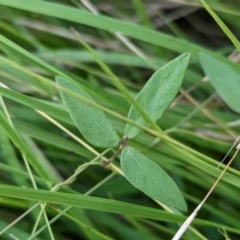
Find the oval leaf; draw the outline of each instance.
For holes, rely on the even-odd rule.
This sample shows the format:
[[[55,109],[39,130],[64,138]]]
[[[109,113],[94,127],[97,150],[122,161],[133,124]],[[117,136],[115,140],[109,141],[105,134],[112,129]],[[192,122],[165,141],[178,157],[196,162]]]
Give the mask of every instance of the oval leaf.
[[[173,207],[180,210],[186,211],[187,207],[186,203],[180,191],[175,183],[167,173],[158,165],[154,162],[149,159],[133,148],[128,146],[123,149],[121,155],[121,167],[124,174],[128,181],[134,186],[143,192],[150,197],[163,203],[170,207]]]
[[[99,147],[113,147],[118,145],[120,139],[117,134],[112,127],[112,126],[104,114],[101,110],[88,104],[82,100],[75,97],[66,92],[59,90],[63,101],[73,121],[86,140],[92,144]],[[57,84],[66,89],[72,92],[88,99],[88,100],[95,101],[83,90],[82,90],[80,86],[69,81],[62,77],[58,76],[57,75],[56,80]]]
[[[181,55],[165,65],[153,74],[149,81],[145,85],[136,97],[135,99],[139,104],[151,118],[155,121],[162,116],[163,113],[169,106],[174,99],[182,83],[183,77],[189,61],[190,56],[189,52]],[[138,111],[132,106],[131,107],[128,114],[128,118],[135,121],[140,124],[147,126],[148,124],[140,115]],[[142,130],[128,123],[127,122],[125,129],[125,135],[131,138],[135,137],[142,132]]]
[[[215,89],[216,91],[226,104],[233,110],[239,113],[240,113],[240,77],[238,73],[237,73],[232,69],[225,63],[222,62],[211,56],[204,53],[200,53],[199,56],[200,62],[204,71],[205,75],[208,77],[210,82]]]

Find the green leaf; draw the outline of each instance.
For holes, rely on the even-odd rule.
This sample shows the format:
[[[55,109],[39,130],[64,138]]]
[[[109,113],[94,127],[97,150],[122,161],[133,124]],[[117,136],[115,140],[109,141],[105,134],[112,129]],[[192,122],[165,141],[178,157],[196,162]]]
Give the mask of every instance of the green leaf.
[[[110,123],[102,111],[80,100],[61,90],[60,91],[61,97],[73,121],[79,130],[86,139],[92,144],[99,147],[114,147],[118,145],[120,139]],[[62,77],[56,76],[56,81],[60,86],[76,94],[78,94],[92,101],[94,100],[83,90],[78,85],[71,82]]]
[[[134,186],[143,192],[150,197],[163,203],[170,207],[173,207],[180,210],[186,211],[187,207],[186,203],[180,191],[175,183],[165,171],[158,165],[154,162],[149,159],[133,148],[128,146],[123,149],[121,155],[121,167],[124,174],[128,181]]]
[[[208,78],[210,82],[220,96],[231,109],[239,113],[240,113],[240,77],[238,73],[237,73],[229,66],[227,64],[220,61],[215,58],[204,53],[200,53],[199,56],[200,62],[204,71],[205,74]]]
[[[189,53],[184,53],[167,64],[154,73],[150,79],[136,97],[135,99],[139,104],[151,118],[155,121],[162,116],[163,113],[168,107],[174,99],[182,83],[183,77],[189,61],[190,55]],[[138,111],[132,106],[129,111],[128,118],[142,125],[147,126],[148,124],[140,115]],[[131,138],[133,138],[143,131],[142,130],[128,123],[125,128],[125,135]]]

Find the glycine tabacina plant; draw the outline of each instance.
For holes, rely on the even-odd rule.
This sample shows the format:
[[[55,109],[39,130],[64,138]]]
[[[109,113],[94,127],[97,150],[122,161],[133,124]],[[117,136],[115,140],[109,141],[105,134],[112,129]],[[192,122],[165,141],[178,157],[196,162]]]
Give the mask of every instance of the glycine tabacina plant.
[[[61,76],[57,76],[56,81],[59,86],[60,95],[74,123],[86,140],[93,145],[103,148],[116,147],[119,145],[118,153],[120,153],[121,168],[127,180],[134,186],[150,197],[166,205],[183,211],[187,211],[187,205],[178,187],[168,174],[157,164],[132,147],[127,145],[127,140],[135,137],[141,133],[143,130],[127,122],[125,128],[124,135],[121,140],[118,135],[105,115],[102,110],[90,104],[89,101],[94,102],[91,96],[83,90],[81,86]],[[173,101],[182,83],[183,79],[190,57],[190,53],[184,53],[168,63],[155,72],[135,98],[135,100],[145,112],[153,121],[157,121]],[[147,127],[148,123],[132,104],[128,114],[128,119]],[[73,95],[78,95],[82,97],[81,100]],[[69,94],[70,91],[75,94]]]

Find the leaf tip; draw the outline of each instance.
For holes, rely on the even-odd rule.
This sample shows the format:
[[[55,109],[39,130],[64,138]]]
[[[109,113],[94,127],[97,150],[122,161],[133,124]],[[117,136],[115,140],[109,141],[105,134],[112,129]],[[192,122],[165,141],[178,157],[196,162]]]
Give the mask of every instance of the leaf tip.
[[[183,212],[187,212],[188,208],[188,207],[184,198],[182,198],[181,203],[176,207],[175,208]]]

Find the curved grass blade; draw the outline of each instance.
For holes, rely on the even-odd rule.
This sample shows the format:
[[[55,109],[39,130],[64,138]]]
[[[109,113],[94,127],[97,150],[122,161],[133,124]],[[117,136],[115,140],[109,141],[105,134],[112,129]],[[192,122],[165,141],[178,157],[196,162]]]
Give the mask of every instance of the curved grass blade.
[[[205,75],[208,77],[210,82],[220,96],[229,107],[233,110],[239,113],[240,113],[240,78],[239,74],[235,72],[232,68],[225,63],[224,63],[209,55],[204,53],[200,53],[199,56],[200,62],[204,71]]]
[[[135,24],[132,24],[107,17],[98,15],[94,15],[85,11],[54,3],[43,1],[36,1],[33,5],[31,0],[25,0],[24,2],[16,0],[0,0],[0,5],[3,5],[32,12],[62,19],[97,28],[106,30],[114,33],[116,29],[126,36],[130,37],[168,49],[181,53],[183,52],[190,51],[193,58],[196,58],[199,52],[204,52],[212,55],[219,59],[226,62],[236,69],[236,71],[240,71],[237,64],[223,57],[219,54],[215,52],[212,52],[200,46],[184,40],[176,38],[172,36],[148,29]],[[14,43],[2,35],[0,33],[0,41],[41,65],[58,75],[64,76],[64,74],[49,64],[43,61]]]
[[[12,126],[7,120],[2,112],[0,110],[0,120],[1,126],[2,128],[15,145],[17,147],[18,147],[22,154],[22,155],[26,157],[35,170],[45,181],[49,182],[49,181],[54,183],[59,181],[59,180],[56,176],[51,170],[51,168],[45,163],[47,162],[41,162],[37,159],[31,150],[25,142]]]
[[[146,113],[155,121],[162,116],[163,113],[168,107],[174,99],[182,83],[183,77],[189,61],[190,55],[189,53],[185,53],[176,58],[164,66],[154,73],[150,79],[145,85],[138,95],[135,98],[141,107],[142,106]],[[140,115],[136,109],[132,105],[129,111],[128,118],[142,125],[147,126],[148,124]],[[131,138],[135,137],[142,132],[142,130],[130,124],[126,124],[125,131],[125,135]]]
[[[194,43],[165,34],[158,31],[154,31],[135,24],[131,24],[127,22],[122,21],[99,15],[95,15],[86,11],[66,6],[66,5],[43,1],[35,1],[34,5],[31,0],[25,0],[24,2],[17,0],[0,0],[0,5],[2,5],[24,10],[53,17],[58,18],[77,23],[82,24],[100,29],[103,29],[111,32],[115,32],[117,30],[126,36],[133,38],[165,48],[170,49],[174,51],[181,52],[191,51],[195,59],[197,54],[197,53],[201,51],[211,53],[211,52],[204,48]],[[221,57],[220,54],[213,53],[217,57]],[[0,42],[2,37],[0,34]],[[226,8],[221,8],[224,9],[226,12]]]
[[[110,123],[104,114],[100,109],[95,108],[88,104],[63,91],[59,90],[63,101],[73,121],[79,130],[86,139],[92,144],[96,146],[105,148],[106,147],[114,147],[118,145],[120,139]],[[94,100],[83,90],[78,85],[71,82],[62,77],[56,76],[56,81],[60,86],[72,92],[80,95],[92,101]]]
[[[166,205],[183,211],[187,211],[187,206],[185,201],[180,191],[175,183],[165,171],[158,165],[154,162],[149,159],[133,148],[128,146],[122,150],[121,157],[121,167],[124,174],[128,181],[134,186],[152,198],[161,202]]]
[[[78,194],[73,194],[56,192],[52,192],[44,190],[38,190],[29,188],[17,187],[9,185],[4,184],[0,184],[0,196],[27,200],[34,201],[46,202],[50,203],[76,207],[78,208],[95,210],[105,212],[120,214],[140,218],[145,218],[167,222],[176,222],[178,223],[183,221],[186,219],[184,216],[178,215],[154,208],[146,207],[124,202],[96,197],[89,196],[85,196]],[[240,234],[240,230],[237,228],[230,227],[226,225],[216,223],[212,221],[208,221],[200,219],[195,219],[194,224],[201,226],[211,226],[217,228],[223,228],[227,231],[234,233]]]

